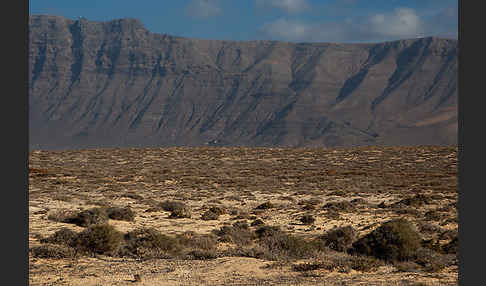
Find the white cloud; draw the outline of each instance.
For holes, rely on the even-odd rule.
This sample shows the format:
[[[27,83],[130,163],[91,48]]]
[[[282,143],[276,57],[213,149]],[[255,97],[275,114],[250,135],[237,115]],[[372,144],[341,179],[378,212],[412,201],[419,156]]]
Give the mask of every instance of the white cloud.
[[[418,16],[413,9],[407,8],[397,8],[393,13],[385,14],[378,14],[371,16],[366,26],[367,26],[370,32],[374,33],[380,36],[389,37],[394,37],[401,38],[412,37],[423,34],[423,26],[422,22]]]
[[[256,0],[256,2],[257,6],[264,7],[270,7],[280,9],[285,11],[288,13],[296,13],[301,12],[309,8],[309,4],[308,4],[307,0]]]
[[[261,27],[261,31],[272,38],[277,39],[292,41],[299,41],[308,39],[312,33],[313,27],[310,25],[304,23],[293,21],[289,21],[285,19],[281,18],[273,22],[266,23]]]
[[[192,0],[188,5],[186,8],[186,12],[192,17],[203,19],[219,15],[222,11],[221,7],[220,6],[219,0]]]
[[[381,14],[376,14],[363,18],[354,18],[348,17],[336,22],[310,23],[305,23],[297,21],[292,21],[281,18],[273,22],[267,23],[261,27],[261,31],[267,36],[275,40],[292,41],[325,42],[374,42],[408,38],[412,38],[423,35],[424,31],[423,23],[418,15],[412,9],[406,8],[399,8],[392,12]]]

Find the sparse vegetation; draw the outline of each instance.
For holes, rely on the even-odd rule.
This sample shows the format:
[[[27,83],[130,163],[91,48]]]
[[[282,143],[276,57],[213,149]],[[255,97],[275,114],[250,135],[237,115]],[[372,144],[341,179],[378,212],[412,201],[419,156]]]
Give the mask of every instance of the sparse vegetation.
[[[363,283],[382,284],[381,278],[390,284],[409,285],[414,277],[427,279],[430,285],[452,285],[458,262],[457,215],[457,189],[454,147],[386,148],[367,147],[350,154],[348,150],[280,149],[276,152],[262,147],[258,153],[251,148],[226,148],[223,155],[218,148],[163,148],[140,150],[135,149],[97,152],[89,149],[69,153],[44,151],[33,154],[32,164],[37,168],[50,170],[48,176],[30,176],[29,219],[30,262],[34,279],[38,283],[40,273],[59,273],[68,281],[78,257],[81,267],[85,265],[83,256],[92,256],[89,268],[78,267],[79,275],[100,275],[99,279],[107,279],[106,275],[96,270],[93,265],[106,265],[105,261],[115,261],[117,266],[108,270],[115,275],[125,275],[127,267],[136,266],[133,273],[140,273],[149,284],[153,264],[160,271],[156,277],[172,272],[182,266],[215,267],[210,273],[218,273],[218,268],[241,262],[242,267],[258,267],[266,273],[273,264],[286,274],[278,278],[270,275],[263,280],[228,275],[229,282],[274,284],[287,283],[306,284],[321,276],[330,285],[348,281],[345,275],[328,275],[328,272],[363,272],[349,275]],[[420,231],[417,245],[397,242],[391,238],[408,237],[378,230],[397,214],[405,218]],[[105,225],[102,212],[109,218],[126,222],[109,221],[122,239],[103,239],[111,231],[93,231],[94,226]],[[187,209],[193,215],[180,220],[167,220],[178,209]],[[358,240],[370,250],[365,254],[357,251]],[[316,219],[309,225],[300,220],[305,214]],[[79,157],[90,161],[89,167],[81,167]],[[198,267],[193,268],[196,276],[207,277]],[[324,172],[330,168],[339,169],[331,177]],[[205,214],[218,219],[204,222]],[[428,164],[413,164],[426,157]],[[192,260],[211,260],[215,258],[224,258],[204,263]],[[374,240],[363,240],[367,235],[374,236]],[[380,159],[368,162],[369,155]],[[77,221],[79,226],[64,223]],[[245,274],[237,268],[235,275]],[[354,159],[341,165],[346,158]],[[398,233],[408,233],[399,227]],[[64,283],[50,279],[49,283]],[[375,273],[382,264],[387,266]],[[429,162],[437,167],[429,169]],[[384,201],[382,209],[376,206]],[[401,278],[411,276],[407,282]],[[93,235],[86,235],[89,228]],[[61,172],[66,167],[70,172]]]

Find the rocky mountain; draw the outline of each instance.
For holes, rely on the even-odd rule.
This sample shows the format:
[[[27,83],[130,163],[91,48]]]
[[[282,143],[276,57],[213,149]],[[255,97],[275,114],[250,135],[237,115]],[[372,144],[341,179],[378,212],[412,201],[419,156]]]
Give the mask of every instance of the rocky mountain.
[[[243,42],[184,38],[149,32],[137,19],[122,19],[105,22],[97,22],[84,19],[74,20],[56,16],[31,15],[29,19],[29,140],[31,149],[59,149],[130,146],[219,145],[326,147],[366,145],[438,145],[457,144],[457,85],[458,41],[449,39],[422,38],[372,44],[294,43],[275,41],[247,41]]]

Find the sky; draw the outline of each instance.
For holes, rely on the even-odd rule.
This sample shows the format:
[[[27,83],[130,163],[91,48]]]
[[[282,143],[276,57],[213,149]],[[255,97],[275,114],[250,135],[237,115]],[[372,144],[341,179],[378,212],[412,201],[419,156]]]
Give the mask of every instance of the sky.
[[[276,40],[294,42],[329,42],[352,43],[377,42],[432,36],[458,39],[458,0],[139,0],[85,0],[81,1],[67,0],[29,0],[29,15],[41,14],[62,16],[72,19],[76,19],[81,16],[93,21],[107,21],[123,18],[135,18],[140,20],[149,31],[156,33],[195,38],[243,41],[252,40]]]

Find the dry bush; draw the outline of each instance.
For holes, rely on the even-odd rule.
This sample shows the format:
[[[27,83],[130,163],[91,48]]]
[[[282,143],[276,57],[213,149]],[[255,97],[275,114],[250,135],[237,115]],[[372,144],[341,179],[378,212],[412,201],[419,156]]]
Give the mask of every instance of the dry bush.
[[[167,236],[152,228],[141,228],[129,232],[124,235],[124,244],[120,252],[120,256],[129,256],[139,258],[169,258],[181,254],[182,248],[179,244],[178,240],[173,237]]]
[[[308,258],[315,254],[318,251],[322,250],[320,244],[315,241],[309,241],[299,236],[292,235],[281,231],[279,227],[271,226],[262,226],[255,231],[255,233],[258,238],[258,243],[263,250],[263,258],[271,260],[291,260],[295,259]]]
[[[369,272],[376,271],[379,267],[384,265],[384,263],[376,258],[365,256],[358,256],[343,254],[345,255],[328,255],[325,260],[319,260],[311,262],[302,263],[293,265],[293,271],[303,272],[316,270],[320,269],[324,269],[330,271],[335,271],[347,273],[352,269],[358,271],[365,272]]]
[[[351,202],[347,201],[341,201],[339,202],[331,202],[324,205],[323,208],[329,211],[333,211],[340,212],[338,211],[347,212],[351,212],[355,210],[355,208],[353,204]]]
[[[397,207],[398,206],[403,205],[411,207],[420,207],[424,205],[425,204],[430,204],[433,200],[428,196],[421,194],[417,194],[417,195],[403,199],[399,201],[392,205],[393,207]]]
[[[458,236],[455,236],[450,242],[442,246],[443,253],[444,252],[448,254],[457,254],[458,252],[458,245],[459,243]]]
[[[202,214],[201,217],[202,220],[218,220],[219,216],[220,215],[210,210],[208,210]]]
[[[304,215],[299,219],[301,223],[305,224],[306,225],[310,225],[314,223],[315,221],[315,219],[313,215],[309,214],[306,214]]]
[[[161,203],[160,202],[160,206],[163,210],[171,212],[169,218],[190,218],[191,216],[191,211],[189,207],[184,203],[179,201],[168,201],[168,200]]]
[[[266,202],[265,202],[257,206],[255,209],[259,210],[263,210],[268,209],[275,208],[275,205],[272,203],[268,201]]]
[[[395,261],[395,260],[400,261],[406,260],[412,257],[420,246],[421,240],[420,236],[411,223],[404,219],[394,219],[384,223],[379,227],[370,233],[361,238],[352,244],[352,252],[354,252],[386,260]]]
[[[83,252],[91,254],[102,254],[113,255],[119,248],[122,244],[123,240],[123,234],[117,230],[113,226],[106,224],[95,224],[97,225],[92,225],[78,234],[75,243],[75,248]]]
[[[51,244],[42,244],[44,245],[36,246],[30,249],[30,251],[33,257],[40,258],[63,259],[70,258],[74,258],[76,255],[76,251],[71,247],[63,245]]]
[[[40,239],[40,242],[43,243],[62,244],[60,245],[74,246],[78,235],[77,233],[70,229],[63,227],[52,235],[46,238]]]
[[[327,247],[334,250],[342,252],[347,251],[351,247],[353,242],[356,240],[357,234],[352,226],[346,226],[342,227],[336,227],[330,230],[319,238],[323,243]]]
[[[213,233],[218,236],[220,241],[225,242],[230,242],[235,244],[239,246],[247,245],[251,244],[253,239],[255,238],[255,234],[249,229],[247,224],[245,225],[240,223],[236,223],[232,226],[224,226],[217,230],[213,230]]]
[[[260,219],[256,219],[249,225],[254,226],[259,226],[264,225],[264,222]]]
[[[47,217],[48,219],[49,220],[57,222],[63,222],[65,223],[77,215],[77,212],[72,210],[64,209],[60,209],[62,210],[52,211],[54,212],[49,212]]]
[[[93,209],[85,210],[72,217],[70,217],[66,218],[63,222],[67,223],[71,223],[77,225],[77,226],[86,227],[93,225],[102,224],[106,224],[108,221],[108,215],[105,208],[91,208]]]
[[[105,210],[109,218],[115,220],[130,221],[134,221],[135,215],[135,214],[131,208],[127,206],[128,207],[109,207]]]
[[[218,215],[222,215],[227,213],[226,209],[224,207],[218,206],[213,206],[209,208],[209,212],[210,211]]]

